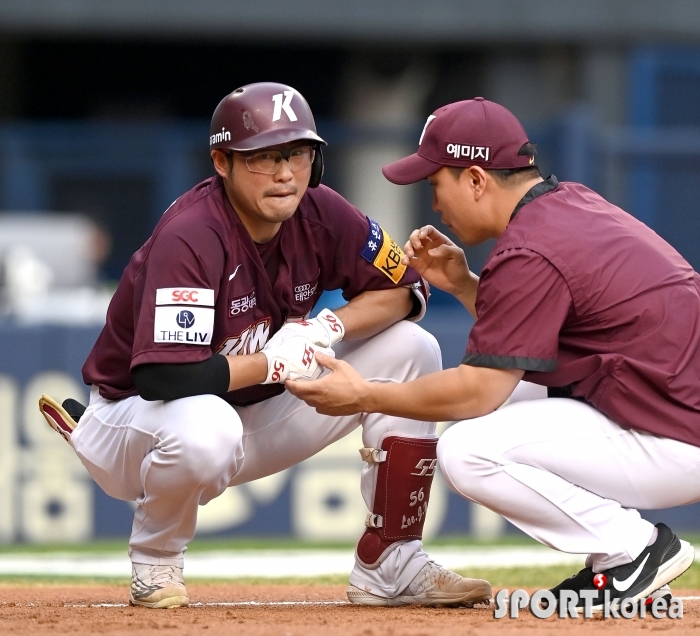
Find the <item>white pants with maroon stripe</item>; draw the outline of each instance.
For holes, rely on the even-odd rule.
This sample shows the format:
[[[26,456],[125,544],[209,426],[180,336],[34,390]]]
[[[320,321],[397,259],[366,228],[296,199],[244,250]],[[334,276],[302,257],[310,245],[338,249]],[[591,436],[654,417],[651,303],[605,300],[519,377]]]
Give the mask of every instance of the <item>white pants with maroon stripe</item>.
[[[408,437],[435,437],[435,423],[373,414],[338,417],[323,416],[287,392],[264,402],[235,409],[216,396],[205,395],[170,401],[145,401],[138,396],[116,401],[106,400],[93,388],[89,406],[71,437],[76,452],[92,477],[109,496],[137,503],[130,544],[131,561],[142,563],[183,565],[186,545],[194,537],[198,505],[204,505],[228,488],[276,473],[305,460],[362,425],[364,446],[375,447],[389,431]],[[334,347],[337,358],[346,360],[365,378],[381,382],[404,382],[441,369],[440,349],[435,338],[413,323],[402,321],[370,339],[340,343]],[[392,597],[403,591],[428,560],[419,540],[400,543],[376,570],[368,570],[356,563],[349,581],[382,596]],[[361,490],[369,511],[372,509],[377,465],[366,465],[361,473]]]
[[[546,399],[546,388],[521,382],[512,396],[510,404],[487,416],[457,423],[447,430],[438,444],[438,457],[442,474],[454,490],[466,498],[490,508],[542,543],[565,552],[590,555],[587,563],[597,572],[633,561],[650,541],[654,527],[640,516],[636,509],[657,509],[690,504],[700,500],[700,447],[637,431],[624,429],[589,405],[572,399]]]

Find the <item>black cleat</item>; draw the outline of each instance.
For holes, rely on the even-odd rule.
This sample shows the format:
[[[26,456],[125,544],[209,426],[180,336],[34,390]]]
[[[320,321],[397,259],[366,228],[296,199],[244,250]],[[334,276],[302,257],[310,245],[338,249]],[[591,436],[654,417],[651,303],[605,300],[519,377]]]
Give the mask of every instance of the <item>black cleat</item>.
[[[550,590],[558,602],[561,590],[570,590],[577,593],[579,600],[576,607],[583,608],[585,600],[579,594],[584,590],[592,590],[596,592],[592,602],[593,611],[602,611],[605,603],[605,594],[607,590],[611,606],[617,608],[623,602],[634,602],[651,597],[671,595],[667,584],[685,572],[692,564],[694,557],[694,548],[688,542],[681,540],[662,522],[656,525],[658,532],[657,539],[651,546],[647,546],[639,556],[631,563],[611,568],[595,575],[591,568],[585,568],[576,574]]]

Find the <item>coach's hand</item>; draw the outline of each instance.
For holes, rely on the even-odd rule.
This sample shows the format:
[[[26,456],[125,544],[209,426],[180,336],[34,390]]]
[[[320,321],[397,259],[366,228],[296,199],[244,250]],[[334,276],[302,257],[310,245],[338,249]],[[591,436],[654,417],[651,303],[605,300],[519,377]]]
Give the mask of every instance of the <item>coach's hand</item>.
[[[470,282],[470,273],[464,251],[456,245],[446,236],[431,225],[427,225],[412,232],[404,248],[405,253],[403,263],[412,267],[431,284],[454,295],[462,288]]]
[[[348,363],[318,352],[315,358],[321,366],[328,368],[331,372],[320,379],[312,381],[295,381],[287,380],[284,385],[291,393],[316,409],[318,413],[331,416],[349,415],[364,411],[370,383],[363,379]]]
[[[464,305],[470,313],[476,317],[475,305],[476,291],[479,278],[469,270],[464,251],[447,237],[430,224],[412,232],[404,248],[403,264],[411,266],[431,284],[457,297]]]

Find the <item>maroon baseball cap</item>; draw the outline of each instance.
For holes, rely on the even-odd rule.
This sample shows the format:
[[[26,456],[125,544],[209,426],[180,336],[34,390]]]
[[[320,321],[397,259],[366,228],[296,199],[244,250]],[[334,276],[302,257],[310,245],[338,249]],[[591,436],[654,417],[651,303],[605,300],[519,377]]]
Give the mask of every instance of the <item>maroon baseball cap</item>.
[[[382,170],[385,177],[393,183],[401,185],[413,183],[426,178],[443,166],[465,167],[479,165],[486,169],[512,169],[534,165],[534,154],[521,150],[528,142],[527,134],[515,116],[503,106],[480,97],[450,104],[436,110],[427,120],[420,138],[418,152],[386,166]]]

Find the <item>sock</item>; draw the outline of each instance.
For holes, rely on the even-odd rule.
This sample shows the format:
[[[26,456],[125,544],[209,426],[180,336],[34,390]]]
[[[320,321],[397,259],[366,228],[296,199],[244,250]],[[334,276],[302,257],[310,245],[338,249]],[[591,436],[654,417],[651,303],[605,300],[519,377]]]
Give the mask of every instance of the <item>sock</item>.
[[[658,536],[658,530],[655,526],[654,528],[651,537],[648,542],[646,546],[651,546],[656,540]]]
[[[658,529],[654,526],[652,534],[647,544],[647,547],[652,545],[657,540],[658,536]],[[592,567],[593,563],[593,555],[588,554],[586,558],[584,563],[584,567]]]

